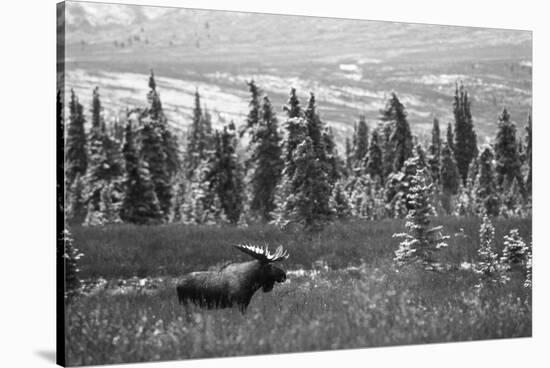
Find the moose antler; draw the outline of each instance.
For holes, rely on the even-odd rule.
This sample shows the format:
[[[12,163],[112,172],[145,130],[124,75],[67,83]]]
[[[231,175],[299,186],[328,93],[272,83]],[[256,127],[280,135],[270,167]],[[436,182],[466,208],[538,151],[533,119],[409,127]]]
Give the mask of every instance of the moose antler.
[[[264,263],[269,263],[283,260],[288,258],[289,256],[288,252],[285,249],[284,251],[282,246],[277,247],[274,253],[270,253],[267,246],[261,247],[248,244],[238,244],[234,247],[250,256]]]

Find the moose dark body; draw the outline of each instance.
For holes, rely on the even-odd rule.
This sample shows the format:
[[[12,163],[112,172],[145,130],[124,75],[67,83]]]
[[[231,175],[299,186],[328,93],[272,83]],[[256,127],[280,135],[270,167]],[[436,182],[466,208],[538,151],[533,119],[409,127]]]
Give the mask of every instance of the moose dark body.
[[[269,263],[288,257],[288,253],[283,253],[282,248],[277,249],[278,258],[264,250],[271,259],[252,253],[251,249],[261,249],[247,245],[245,249],[236,247],[258,259],[247,262],[230,264],[216,271],[193,272],[183,277],[176,289],[180,304],[186,305],[189,301],[201,307],[212,308],[226,308],[237,306],[243,313],[247,308],[253,295],[260,287],[266,293],[273,289],[275,282],[283,283],[286,279],[286,273],[281,269]]]

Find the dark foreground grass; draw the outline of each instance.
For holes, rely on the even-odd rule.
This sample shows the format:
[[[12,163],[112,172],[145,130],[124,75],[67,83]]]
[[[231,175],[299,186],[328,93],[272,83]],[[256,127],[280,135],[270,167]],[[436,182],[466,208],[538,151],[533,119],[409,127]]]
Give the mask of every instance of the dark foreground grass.
[[[96,364],[325,350],[531,336],[531,292],[523,287],[523,274],[511,273],[511,281],[504,286],[475,289],[477,279],[471,271],[458,268],[444,273],[427,273],[411,267],[396,269],[391,259],[396,245],[391,233],[402,231],[402,221],[387,221],[378,223],[336,224],[325,230],[320,237],[281,232],[269,227],[238,229],[191,228],[172,226],[144,228],[125,226],[96,229],[75,229],[76,244],[87,254],[83,269],[87,276],[102,276],[108,280],[69,303],[67,313],[67,357],[70,365]],[[285,265],[286,269],[295,270],[304,267],[311,270],[290,271],[286,283],[277,285],[271,293],[256,293],[245,316],[236,310],[202,310],[178,305],[174,287],[182,272],[198,269],[242,256],[227,245],[244,240],[284,244],[292,255]],[[445,260],[456,265],[474,259],[477,242],[478,221],[471,219],[444,219],[440,221],[452,236],[450,248],[444,255]],[[511,228],[518,228],[523,236],[530,240],[530,221],[496,221],[497,240]],[[116,278],[135,275],[162,275],[156,278],[134,279],[131,284]],[[324,260],[321,268],[317,260]]]

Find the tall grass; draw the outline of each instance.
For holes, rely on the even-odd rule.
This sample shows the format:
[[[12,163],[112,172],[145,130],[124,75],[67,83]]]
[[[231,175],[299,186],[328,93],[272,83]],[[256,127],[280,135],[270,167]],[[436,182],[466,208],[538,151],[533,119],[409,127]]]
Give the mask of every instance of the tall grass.
[[[518,272],[511,274],[511,281],[504,286],[476,289],[477,278],[473,272],[458,267],[444,273],[429,273],[413,267],[396,268],[392,260],[397,243],[390,235],[403,229],[402,221],[393,220],[374,223],[358,222],[333,224],[318,235],[283,232],[268,226],[250,227],[246,229],[189,227],[170,225],[155,227],[136,227],[124,225],[102,228],[74,228],[75,244],[86,253],[82,269],[87,278],[101,276],[110,280],[67,305],[67,354],[69,365],[82,365],[307,351],[531,336],[531,292],[522,286],[524,275]],[[287,283],[277,284],[271,293],[256,292],[245,315],[235,309],[209,310],[179,306],[174,287],[181,273],[211,266],[229,260],[247,259],[228,245],[242,241],[280,243],[289,249],[292,258],[282,264],[285,269],[318,268],[310,271],[290,271]],[[456,265],[474,259],[478,241],[479,220],[442,218],[433,220],[452,235],[450,247],[443,255],[446,261]],[[518,228],[523,238],[531,239],[530,220],[499,220],[495,222],[499,253],[502,249],[502,236],[512,228]],[[116,278],[134,275],[160,276],[154,279],[134,280],[140,287],[120,287],[126,284]],[[329,268],[315,266],[318,260]]]
[[[176,276],[188,272],[208,268],[227,261],[246,260],[245,256],[230,245],[248,241],[259,244],[277,245],[282,244],[292,256],[284,263],[287,268],[311,268],[316,261],[325,261],[332,269],[364,263],[374,265],[393,257],[398,241],[392,238],[392,234],[404,231],[404,220],[386,220],[376,222],[354,221],[330,225],[319,234],[310,234],[297,231],[283,231],[270,225],[255,225],[247,228],[191,226],[172,224],[157,226],[116,225],[101,227],[76,227],[72,228],[75,244],[85,255],[81,260],[81,275],[85,278],[102,277],[106,278],[140,276],[171,275]],[[446,261],[457,263],[475,258],[479,242],[478,235],[480,220],[476,218],[464,218],[444,217],[433,219],[433,224],[444,225],[444,231],[451,235],[450,246],[442,255]],[[496,236],[499,240],[513,228],[518,228],[521,235],[529,241],[531,237],[531,219],[517,220],[495,219]]]
[[[315,275],[291,276],[289,282],[277,286],[272,293],[256,293],[247,312],[244,316],[235,309],[223,310],[200,310],[195,307],[184,308],[177,303],[173,283],[166,281],[149,293],[137,291],[116,295],[106,289],[79,299],[68,307],[68,361],[70,365],[114,363],[275,353],[428,343],[531,336],[531,318],[530,297],[517,278],[501,289],[479,291],[473,288],[472,274],[457,270],[447,274],[428,274],[412,269],[396,271],[390,264],[386,270],[364,268],[351,271],[328,271]]]

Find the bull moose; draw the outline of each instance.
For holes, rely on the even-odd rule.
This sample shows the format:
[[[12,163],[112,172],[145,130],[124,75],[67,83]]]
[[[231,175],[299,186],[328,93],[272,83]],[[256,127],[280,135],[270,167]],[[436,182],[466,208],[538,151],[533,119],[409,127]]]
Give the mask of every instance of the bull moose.
[[[267,247],[261,247],[245,244],[234,245],[239,250],[254,258],[256,260],[240,263],[231,263],[216,271],[207,271],[195,272],[185,275],[177,287],[177,293],[180,304],[186,305],[189,301],[201,307],[211,308],[229,308],[237,305],[241,312],[245,312],[255,292],[260,288],[266,293],[273,289],[275,282],[281,283],[286,280],[286,273],[271,263],[284,260],[289,257],[289,253],[280,246],[271,254]]]

